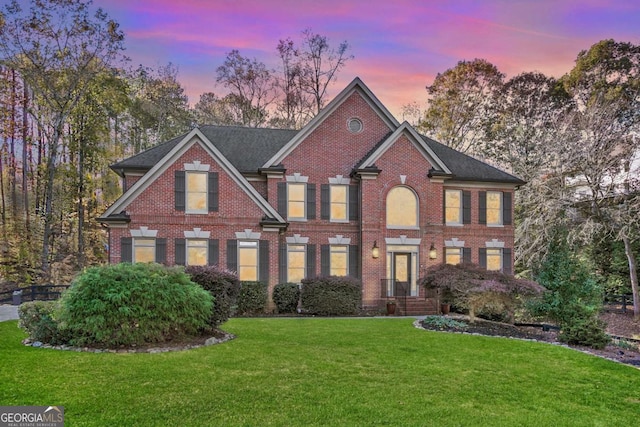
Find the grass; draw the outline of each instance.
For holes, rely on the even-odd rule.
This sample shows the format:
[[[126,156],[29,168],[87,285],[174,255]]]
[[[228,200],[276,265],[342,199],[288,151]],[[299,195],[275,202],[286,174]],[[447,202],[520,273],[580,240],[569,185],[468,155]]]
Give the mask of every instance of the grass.
[[[640,370],[561,347],[514,340],[423,331],[413,328],[409,319],[330,319],[292,318],[258,319],[233,319],[223,326],[239,338],[221,345],[180,352],[153,354],[96,354],[29,348],[19,344],[24,336],[14,321],[0,323],[0,405],[64,405],[67,426],[81,425],[326,426],[442,425],[447,426],[593,426],[630,425],[640,412]]]

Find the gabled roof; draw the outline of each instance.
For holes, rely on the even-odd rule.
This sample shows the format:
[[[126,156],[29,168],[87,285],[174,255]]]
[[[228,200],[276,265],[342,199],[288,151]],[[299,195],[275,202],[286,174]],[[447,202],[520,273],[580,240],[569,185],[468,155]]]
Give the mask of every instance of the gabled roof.
[[[447,165],[450,170],[452,175],[452,179],[460,181],[473,181],[488,182],[505,183],[517,185],[524,185],[526,182],[517,177],[479,160],[448,147],[428,137],[421,135],[422,138],[437,156]]]
[[[362,81],[357,77],[344,89],[317,115],[305,126],[284,146],[261,167],[268,168],[280,164],[284,159],[288,155],[329,116],[345,101],[350,97],[353,92],[358,92],[393,132],[400,124],[395,118],[370,90]]]
[[[287,223],[282,217],[258,192],[237,169],[208,138],[200,129],[194,129],[177,141],[175,139],[163,144],[161,150],[155,152],[151,155],[134,157],[140,158],[133,163],[141,164],[140,157],[146,162],[153,158],[156,162],[150,170],[145,174],[118,199],[99,219],[106,219],[115,215],[120,215],[133,200],[153,182],[193,145],[199,143],[221,167],[238,185],[262,210],[266,218],[270,218],[279,223]],[[160,152],[166,153],[159,158]],[[147,150],[144,154],[152,150]]]
[[[376,161],[391,147],[400,136],[404,134],[422,153],[431,164],[434,170],[442,174],[452,174],[449,168],[415,130],[409,123],[405,121],[392,133],[382,140],[357,164],[355,169],[362,169],[374,167]]]
[[[255,172],[272,156],[297,134],[298,130],[253,128],[234,126],[215,126],[211,125],[198,128],[201,132],[240,173]],[[136,155],[111,165],[111,169],[122,176],[124,171],[148,171],[159,162],[189,134],[185,134],[153,147]]]

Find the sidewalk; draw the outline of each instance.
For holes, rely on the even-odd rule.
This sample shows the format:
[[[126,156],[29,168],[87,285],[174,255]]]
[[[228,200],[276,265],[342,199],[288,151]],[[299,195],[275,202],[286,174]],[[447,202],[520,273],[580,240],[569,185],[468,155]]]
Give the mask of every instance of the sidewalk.
[[[10,320],[14,320],[18,319],[18,306],[14,305],[6,305],[2,304],[1,306],[0,304],[0,322]]]

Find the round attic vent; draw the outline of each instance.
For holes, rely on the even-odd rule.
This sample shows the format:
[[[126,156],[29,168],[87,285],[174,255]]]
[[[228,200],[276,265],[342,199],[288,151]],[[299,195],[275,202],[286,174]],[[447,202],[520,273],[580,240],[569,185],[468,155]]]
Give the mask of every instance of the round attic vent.
[[[357,118],[352,118],[347,121],[348,130],[352,133],[358,133],[362,131],[363,129],[363,124],[361,120]]]

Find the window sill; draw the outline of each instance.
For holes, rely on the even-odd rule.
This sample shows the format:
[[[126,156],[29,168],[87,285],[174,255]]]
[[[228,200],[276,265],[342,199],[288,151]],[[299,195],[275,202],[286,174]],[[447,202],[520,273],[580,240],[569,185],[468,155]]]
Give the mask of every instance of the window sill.
[[[502,224],[487,224],[487,227],[492,228],[504,228],[504,225]]]
[[[391,226],[387,225],[386,229],[405,230],[420,230],[420,227],[414,226]]]
[[[446,223],[445,225],[449,227],[462,227],[466,224],[458,223]]]

